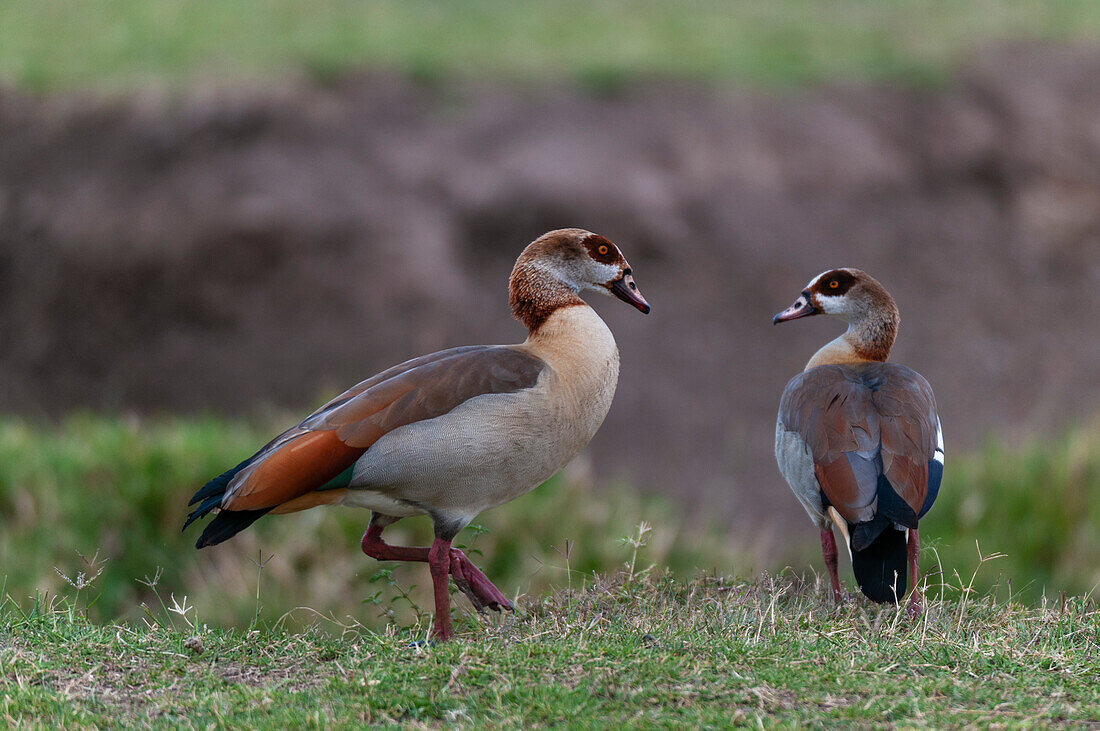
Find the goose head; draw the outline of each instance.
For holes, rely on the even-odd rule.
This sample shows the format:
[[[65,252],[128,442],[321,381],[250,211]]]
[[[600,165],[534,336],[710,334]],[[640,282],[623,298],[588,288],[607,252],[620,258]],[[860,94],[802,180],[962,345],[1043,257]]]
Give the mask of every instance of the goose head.
[[[894,300],[879,282],[861,270],[850,268],[838,268],[821,273],[809,282],[792,305],[773,317],[774,324],[820,314],[831,315],[851,324],[866,319],[872,319],[897,310]]]
[[[646,314],[650,313],[650,307],[635,283],[631,267],[617,246],[605,237],[585,230],[572,228],[552,231],[541,236],[525,248],[517,260],[510,279],[510,297],[513,313],[534,331],[555,308],[583,303],[578,296],[587,291],[614,296]]]
[[[879,282],[862,270],[851,268],[837,268],[821,273],[809,282],[792,305],[773,317],[773,324],[821,314],[832,316],[847,322],[848,328],[841,339],[855,360],[885,361],[895,340],[901,318],[894,300]],[[817,355],[811,363],[820,362]],[[826,355],[819,351],[819,355],[824,359]]]
[[[563,284],[574,293],[591,292],[615,296],[647,315],[651,309],[634,281],[631,267],[617,246],[605,237],[582,229],[561,229],[544,234],[529,245],[517,260],[516,271],[533,271]]]

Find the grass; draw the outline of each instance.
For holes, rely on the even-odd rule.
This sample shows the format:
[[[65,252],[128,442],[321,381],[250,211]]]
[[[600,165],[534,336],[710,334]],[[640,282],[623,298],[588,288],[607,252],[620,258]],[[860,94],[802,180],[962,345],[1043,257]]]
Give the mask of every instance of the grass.
[[[109,726],[157,723],[193,727],[351,727],[366,723],[414,726],[505,727],[708,726],[899,725],[903,726],[1076,725],[1100,719],[1100,686],[1094,673],[1100,645],[1100,612],[1090,599],[1032,608],[971,593],[958,586],[930,586],[926,612],[918,621],[858,599],[836,608],[823,600],[825,587],[787,576],[746,582],[708,576],[682,582],[657,572],[639,571],[591,581],[584,590],[564,591],[520,601],[518,614],[485,623],[474,617],[459,624],[460,640],[440,646],[417,645],[427,626],[393,627],[379,634],[359,626],[320,623],[299,633],[261,623],[235,632],[208,628],[190,611],[169,621],[101,625],[88,622],[67,600],[21,609],[9,603],[0,608],[0,673],[5,689],[0,718],[11,724],[36,723],[51,726]]]
[[[990,443],[980,451],[960,459],[948,456],[943,487],[935,506],[921,523],[922,535],[929,537],[944,566],[968,574],[976,540],[984,548],[1005,554],[991,572],[982,577],[978,585],[985,591],[997,582],[1005,592],[1027,602],[1037,602],[1044,593],[1052,597],[1063,591],[1082,595],[1100,588],[1100,424],[1068,430],[1063,434],[1013,445]]]
[[[198,551],[192,547],[202,527],[180,533],[188,499],[198,486],[251,453],[279,430],[211,419],[140,420],[83,415],[53,426],[0,418],[0,586],[22,603],[42,592],[55,593],[102,569],[95,591],[82,595],[93,619],[138,618],[157,603],[151,584],[164,596],[189,597],[208,622],[229,626],[245,624],[254,618],[261,562],[264,619],[271,621],[302,603],[323,612],[365,618],[377,626],[413,616],[402,594],[423,602],[430,582],[424,567],[381,564],[363,556],[357,545],[369,516],[365,510],[338,508],[267,518],[223,545]],[[630,556],[623,539],[634,534],[643,520],[657,525],[646,537],[651,558],[685,575],[699,567],[747,570],[742,554],[716,526],[687,525],[667,501],[611,485],[596,491],[582,476],[561,476],[518,500],[484,514],[455,539],[504,590],[540,593],[556,583],[568,585],[570,576],[617,569]],[[432,533],[428,518],[407,519],[385,531],[393,544],[429,545]]]
[[[88,86],[116,91],[151,84],[177,87],[193,83],[238,84],[301,73],[327,78],[353,68],[384,69],[436,79],[453,76],[509,78],[514,80],[571,79],[606,87],[627,78],[658,76],[726,81],[767,86],[811,83],[827,79],[881,78],[925,81],[940,78],[978,44],[1017,38],[1095,42],[1100,36],[1100,8],[1091,0],[1054,0],[1042,4],[1020,0],[830,0],[822,3],[805,0],[607,0],[595,3],[576,0],[515,3],[504,0],[382,0],[367,3],[356,0],[277,0],[261,3],[238,0],[107,0],[95,3],[72,3],[65,0],[16,0],[0,4],[0,80],[37,91]]]
[[[364,510],[333,508],[265,519],[224,545],[197,552],[192,546],[199,530],[179,533],[189,496],[207,479],[248,455],[278,429],[210,418],[135,419],[77,415],[52,425],[0,417],[0,588],[24,606],[36,596],[58,594],[98,573],[94,585],[78,598],[94,621],[137,620],[160,606],[156,596],[186,598],[211,626],[243,626],[257,617],[257,592],[265,597],[258,617],[270,623],[301,604],[332,617],[353,617],[375,628],[413,621],[427,601],[428,577],[424,567],[381,564],[363,557],[356,547],[368,516]],[[1061,436],[1013,446],[992,445],[969,457],[951,453],[939,502],[922,523],[922,570],[956,580],[974,573],[977,541],[985,552],[1005,554],[979,574],[975,589],[1028,604],[1094,591],[1100,576],[1100,425],[1072,428]],[[744,575],[792,566],[800,573],[822,570],[816,532],[797,508],[791,515],[795,530],[768,543],[693,516],[691,521],[660,497],[644,497],[622,485],[590,485],[582,469],[568,472],[520,499],[484,514],[456,539],[505,592],[539,595],[554,588],[574,588],[587,576],[617,571],[632,560],[634,542],[644,542],[646,561],[668,567],[680,581],[707,570]],[[389,541],[426,546],[432,537],[428,519],[406,519],[386,531]],[[287,620],[293,629],[312,618],[305,610]],[[643,521],[653,528],[638,541],[638,527]],[[851,583],[850,568],[841,566],[842,575]],[[785,489],[777,473],[775,489]]]
[[[923,524],[926,613],[914,622],[894,608],[873,605],[857,595],[837,608],[828,600],[810,527],[786,569],[749,580],[724,578],[746,570],[746,548],[729,545],[718,525],[689,536],[670,505],[620,489],[595,490],[576,477],[559,479],[479,519],[488,528],[461,536],[499,586],[517,593],[516,614],[479,616],[459,594],[453,603],[459,642],[436,647],[421,644],[432,628],[424,570],[392,571],[359,555],[355,545],[366,515],[336,508],[265,521],[216,551],[196,552],[178,531],[186,499],[197,484],[262,441],[270,430],[214,419],[118,419],[84,415],[50,426],[13,419],[0,419],[0,664],[0,721],[51,726],[146,725],[280,727],[344,727],[368,722],[417,726],[573,726],[870,725],[1077,725],[1100,718],[1100,686],[1094,673],[1100,646],[1100,611],[1088,591],[1095,583],[1100,429],[1080,427],[1046,443],[992,446],[970,457],[951,456],[940,503]],[[422,521],[394,533],[399,540],[424,543],[430,528]]]

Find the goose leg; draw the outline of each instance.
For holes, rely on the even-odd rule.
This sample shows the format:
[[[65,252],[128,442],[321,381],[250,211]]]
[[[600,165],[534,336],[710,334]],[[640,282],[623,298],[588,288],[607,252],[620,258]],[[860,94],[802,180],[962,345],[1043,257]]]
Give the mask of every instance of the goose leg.
[[[361,539],[361,548],[366,555],[377,560],[411,561],[418,562],[428,562],[430,549],[419,547],[413,547],[393,546],[384,542],[380,536],[385,526],[373,521]]]
[[[480,611],[487,607],[499,612],[503,610],[513,611],[514,607],[511,603],[487,577],[459,549],[451,549],[451,574],[460,590],[468,597],[476,609]]]
[[[840,584],[838,574],[838,558],[837,547],[831,527],[827,527],[821,531],[820,536],[824,561],[829,572],[831,588],[835,604],[840,604],[842,600]]]
[[[918,560],[920,549],[918,529],[909,529],[907,540],[907,548],[908,568],[910,576],[910,597],[907,609],[907,613],[912,617],[919,617],[923,611],[921,595],[917,587],[918,581]]]
[[[428,564],[433,583],[433,589],[435,605],[435,628],[432,635],[439,641],[448,641],[453,635],[451,620],[450,601],[448,589],[448,579],[451,568],[451,540],[437,537],[428,552]]]
[[[466,595],[477,610],[489,608],[495,611],[512,610],[514,606],[469,559],[461,550],[450,548],[450,556],[449,569],[459,589]],[[380,560],[429,562],[430,548],[393,546],[384,542],[381,536],[383,530],[392,521],[372,519],[370,526],[362,537],[361,548],[367,556]]]

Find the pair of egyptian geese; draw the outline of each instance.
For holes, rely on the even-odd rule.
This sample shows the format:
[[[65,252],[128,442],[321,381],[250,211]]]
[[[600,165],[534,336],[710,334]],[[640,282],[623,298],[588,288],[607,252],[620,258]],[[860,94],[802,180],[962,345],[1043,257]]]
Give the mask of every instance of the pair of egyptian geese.
[[[197,490],[188,523],[217,510],[196,543],[198,548],[223,542],[263,516],[334,504],[368,508],[373,512],[360,548],[376,560],[427,562],[433,582],[436,640],[453,637],[448,590],[450,577],[477,609],[512,609],[510,602],[451,540],[481,512],[527,493],[567,464],[592,438],[608,413],[618,380],[619,353],[609,328],[579,295],[584,292],[611,294],[647,314],[650,310],[621,251],[607,238],[579,229],[561,229],[541,236],[520,253],[509,281],[511,313],[528,328],[528,339],[519,345],[459,347],[412,359],[359,383],[271,441],[258,452]],[[936,497],[942,472],[943,444],[932,390],[924,378],[906,367],[886,363],[900,320],[894,300],[875,279],[856,269],[840,268],[816,276],[774,323],[825,313],[847,321],[848,331],[819,350],[782,393],[776,432],[776,457],[781,471],[819,530],[834,600],[841,600],[833,522],[846,539],[859,588],[873,601],[897,603],[911,577],[910,612],[921,611],[917,582],[918,524]],[[383,529],[402,518],[427,514],[434,523],[435,539],[430,548],[393,546],[382,540]]]

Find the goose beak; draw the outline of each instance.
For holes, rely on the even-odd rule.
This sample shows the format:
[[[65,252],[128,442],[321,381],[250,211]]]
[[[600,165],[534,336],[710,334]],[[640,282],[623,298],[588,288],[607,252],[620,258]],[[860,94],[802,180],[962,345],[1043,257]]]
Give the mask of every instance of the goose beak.
[[[639,290],[633,279],[631,271],[627,269],[620,278],[607,285],[611,293],[621,300],[633,306],[644,314],[649,314],[651,307],[642,295]]]
[[[773,324],[775,324],[817,314],[817,310],[811,302],[809,293],[804,291],[794,303],[789,307],[773,317]]]

